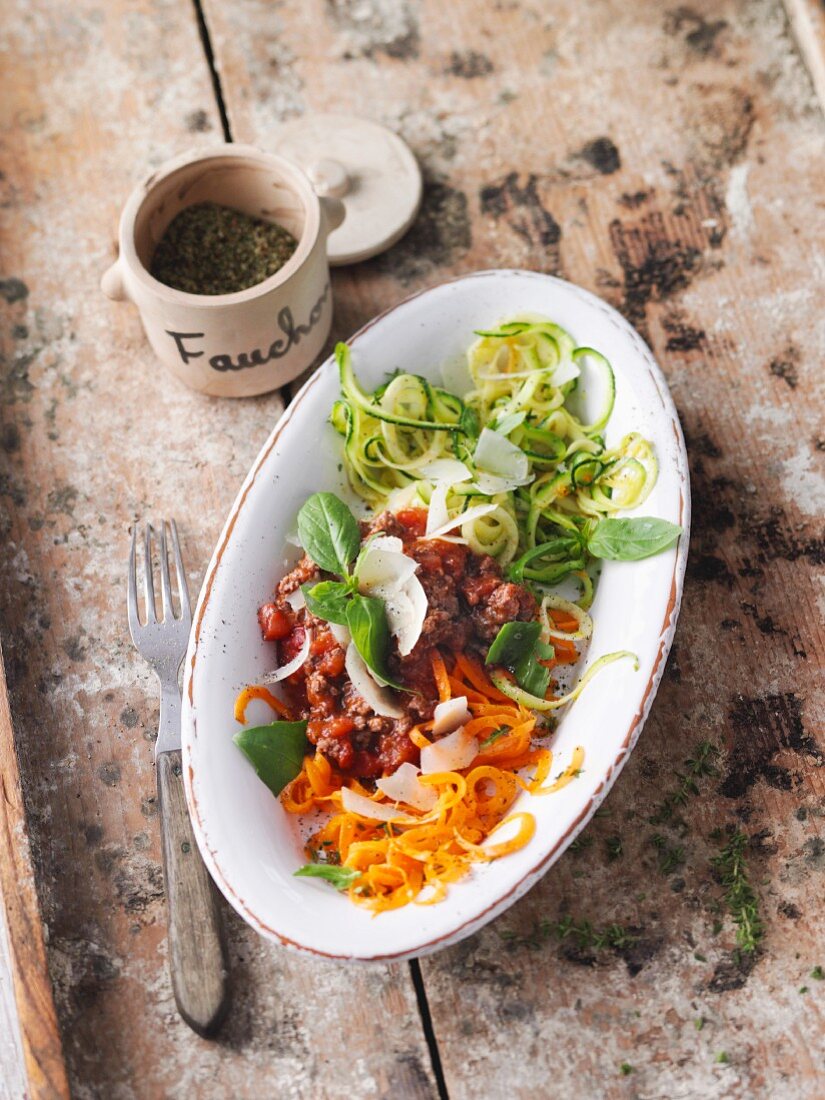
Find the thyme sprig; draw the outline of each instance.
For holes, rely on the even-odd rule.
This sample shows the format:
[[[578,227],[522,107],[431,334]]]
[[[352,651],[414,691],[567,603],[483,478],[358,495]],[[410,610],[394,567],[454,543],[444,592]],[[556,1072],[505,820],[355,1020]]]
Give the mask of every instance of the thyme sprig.
[[[718,775],[715,763],[719,751],[713,743],[705,739],[697,744],[692,755],[684,761],[685,770],[674,773],[678,782],[675,788],[669,792],[661,802],[649,820],[652,825],[663,824],[673,819],[676,808],[687,804],[691,796],[699,795],[698,779],[705,776]]]
[[[584,951],[599,951],[607,949],[621,950],[629,947],[638,942],[639,937],[616,922],[599,929],[594,928],[590,921],[583,919],[578,921],[570,915],[566,915],[557,921],[552,921],[546,918],[536,922],[532,932],[524,936],[520,936],[512,930],[502,930],[499,934],[503,940],[516,946],[524,946],[534,949],[539,948],[553,937],[559,941],[573,940],[578,949]]]
[[[593,837],[590,833],[586,832],[581,834],[569,844],[569,851],[574,854],[579,853],[592,846],[593,842]]]
[[[658,862],[659,871],[665,876],[669,875],[679,868],[685,861],[685,848],[680,845],[670,845],[663,835],[656,833],[651,838],[651,844],[659,851]]]
[[[759,912],[758,898],[750,882],[745,852],[748,842],[747,835],[737,829],[730,837],[719,853],[710,862],[717,869],[721,883],[725,889],[725,899],[728,909],[737,928],[736,940],[739,952],[750,953],[756,951],[764,935],[764,928]]]

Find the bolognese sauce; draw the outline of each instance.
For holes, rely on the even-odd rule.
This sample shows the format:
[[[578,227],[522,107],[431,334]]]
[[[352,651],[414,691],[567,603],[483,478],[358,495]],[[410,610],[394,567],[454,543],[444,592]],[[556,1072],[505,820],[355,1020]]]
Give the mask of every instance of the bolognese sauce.
[[[410,653],[402,658],[394,641],[388,658],[391,676],[406,688],[403,718],[390,718],[376,714],[354,688],[345,672],[345,651],[328,623],[311,614],[305,606],[295,611],[287,598],[303,584],[323,580],[326,576],[306,555],[278,585],[273,600],[260,607],[258,615],[263,637],[277,645],[279,666],[287,663],[301,651],[308,630],[311,638],[308,659],[283,684],[295,716],[307,720],[307,737],[342,773],[366,779],[392,774],[404,762],[418,762],[419,751],[408,736],[413,725],[430,719],[439,698],[432,667],[435,652],[448,656],[472,649],[483,657],[503,623],[537,618],[536,598],[524,587],[506,580],[494,557],[474,554],[466,545],[424,537],[428,513],[422,509],[407,509],[395,514],[386,511],[361,528],[363,537],[379,532],[402,539],[404,552],[418,563],[417,575],[429,603],[420,638]]]

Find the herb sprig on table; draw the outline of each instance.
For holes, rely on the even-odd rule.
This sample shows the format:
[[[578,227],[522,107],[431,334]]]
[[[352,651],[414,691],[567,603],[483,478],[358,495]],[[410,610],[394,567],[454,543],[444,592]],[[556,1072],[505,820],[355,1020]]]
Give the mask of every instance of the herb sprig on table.
[[[630,932],[622,925],[613,923],[600,929],[594,927],[587,919],[577,920],[569,914],[556,921],[545,919],[538,921],[531,932],[521,937],[513,930],[503,929],[499,934],[504,941],[515,946],[524,946],[537,949],[549,939],[554,938],[559,941],[572,940],[578,949],[583,951],[590,950],[598,951],[608,949],[621,950],[632,946],[638,942],[638,936]]]
[[[744,953],[752,953],[756,951],[764,935],[764,927],[759,913],[758,898],[750,882],[745,852],[748,842],[746,834],[738,830],[731,835],[718,854],[711,861],[725,890],[725,902],[737,927],[736,938],[738,950]]]
[[[713,776],[717,774],[715,763],[719,753],[717,748],[709,740],[702,740],[696,745],[691,756],[685,760],[685,771],[675,771],[677,786],[667,793],[649,819],[650,824],[655,825],[664,824],[673,818],[676,808],[685,805],[691,797],[699,794],[697,779],[706,776]]]

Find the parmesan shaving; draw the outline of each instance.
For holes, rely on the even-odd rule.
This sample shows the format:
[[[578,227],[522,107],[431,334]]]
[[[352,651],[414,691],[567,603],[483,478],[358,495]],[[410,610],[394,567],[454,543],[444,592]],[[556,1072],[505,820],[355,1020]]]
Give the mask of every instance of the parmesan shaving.
[[[399,767],[392,775],[377,780],[376,787],[396,803],[401,802],[423,811],[431,811],[435,805],[438,796],[434,787],[422,784],[419,779],[419,769],[407,761]]]
[[[376,683],[356,648],[351,641],[346,650],[345,663],[346,672],[353,686],[358,693],[375,713],[384,717],[397,718],[403,717],[404,713],[403,709],[394,703],[391,690]]]
[[[310,631],[305,629],[304,632],[304,640],[300,650],[296,656],[286,664],[275,670],[267,674],[261,679],[261,683],[266,684],[277,683],[288,677],[299,670],[308,658],[310,651]]]
[[[476,738],[466,733],[462,727],[458,727],[454,732],[421,750],[421,773],[427,775],[458,770],[468,767],[473,761],[478,753],[478,743]]]
[[[368,798],[344,786],[341,791],[341,797],[344,810],[372,820],[405,824],[417,824],[419,819],[409,814],[397,810],[393,807],[385,804],[377,803]]]

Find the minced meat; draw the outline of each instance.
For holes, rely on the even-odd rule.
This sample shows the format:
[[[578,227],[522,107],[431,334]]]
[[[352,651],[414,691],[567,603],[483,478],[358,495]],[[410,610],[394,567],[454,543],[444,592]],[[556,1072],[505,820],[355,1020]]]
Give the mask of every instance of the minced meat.
[[[260,607],[259,620],[264,638],[277,642],[279,664],[285,664],[301,650],[306,630],[313,632],[309,657],[302,667],[283,683],[296,716],[308,721],[307,733],[310,741],[342,771],[355,776],[372,778],[392,773],[405,761],[417,762],[419,751],[408,737],[413,725],[431,719],[438,697],[431,664],[436,649],[447,656],[470,649],[483,658],[503,623],[536,619],[536,600],[526,587],[507,581],[494,557],[474,554],[465,545],[423,538],[427,512],[415,508],[395,514],[383,513],[361,528],[364,535],[380,531],[403,539],[405,552],[418,562],[417,576],[428,598],[428,611],[418,643],[409,655],[400,657],[394,643],[388,661],[391,676],[410,690],[402,696],[407,713],[401,720],[376,715],[349,682],[344,666],[345,654],[326,623],[303,608],[294,613],[286,598],[303,584],[323,579],[324,575],[306,555],[278,584],[273,601]]]

